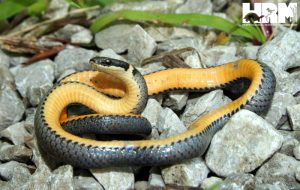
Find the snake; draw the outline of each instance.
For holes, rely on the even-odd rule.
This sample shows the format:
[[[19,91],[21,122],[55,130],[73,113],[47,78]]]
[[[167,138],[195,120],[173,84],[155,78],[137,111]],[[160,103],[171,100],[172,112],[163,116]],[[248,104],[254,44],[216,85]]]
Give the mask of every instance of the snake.
[[[206,68],[171,68],[143,75],[132,65],[124,61],[105,57],[95,57],[89,60],[93,70],[80,71],[70,75],[58,82],[45,96],[38,106],[34,119],[37,142],[39,148],[46,151],[62,162],[81,168],[98,168],[116,166],[161,166],[175,164],[204,154],[214,134],[223,127],[232,115],[243,109],[249,110],[259,115],[265,114],[271,103],[274,94],[276,82],[273,72],[266,64],[250,59],[242,59],[218,66]],[[130,127],[131,125],[148,126],[147,121],[140,114],[147,104],[148,97],[156,94],[174,91],[188,91],[205,92],[217,89],[224,89],[240,80],[249,80],[250,84],[246,91],[240,96],[231,102],[197,119],[183,132],[166,138],[158,139],[110,140],[103,140],[87,138],[80,136],[86,130],[90,132],[105,132],[107,128],[129,128],[128,131],[135,131],[137,127]],[[95,113],[68,118],[65,113],[66,106],[75,103],[79,103],[94,111]],[[149,133],[149,129],[140,129],[141,133]]]

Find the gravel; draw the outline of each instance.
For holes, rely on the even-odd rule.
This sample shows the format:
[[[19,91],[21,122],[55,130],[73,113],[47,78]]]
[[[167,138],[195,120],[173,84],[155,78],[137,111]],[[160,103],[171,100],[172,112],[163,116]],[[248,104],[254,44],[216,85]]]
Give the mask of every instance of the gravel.
[[[28,66],[21,65],[32,56],[10,53],[0,49],[0,186],[2,190],[19,189],[69,189],[73,190],[104,189],[146,189],[187,188],[204,189],[217,188],[223,190],[276,189],[300,189],[300,73],[299,69],[300,65],[300,33],[282,26],[279,33],[274,33],[274,38],[261,45],[254,45],[250,42],[237,41],[233,38],[226,44],[219,44],[219,31],[204,27],[179,27],[159,26],[148,23],[135,24],[120,20],[94,34],[85,25],[69,24],[37,40],[40,44],[53,45],[61,45],[61,42],[49,41],[48,37],[67,40],[74,45],[69,45],[55,56],[33,63]],[[104,56],[130,62],[143,74],[166,69],[165,60],[160,60],[142,65],[144,59],[181,48],[193,48],[193,51],[181,53],[177,58],[193,68],[213,67],[244,58],[255,59],[270,66],[277,80],[276,91],[269,110],[265,116],[259,116],[247,110],[241,110],[232,116],[225,126],[215,134],[207,151],[201,156],[171,165],[158,167],[142,167],[104,168],[85,170],[57,163],[51,154],[42,153],[36,144],[34,121],[35,111],[42,98],[53,86],[58,81],[65,76],[75,72],[90,69],[89,59],[95,56]],[[186,131],[193,121],[231,102],[234,99],[226,89],[202,93],[192,92],[170,92],[149,97],[147,105],[142,114],[152,124],[152,133],[145,139],[162,139],[174,136]],[[219,16],[224,18],[233,17],[242,11],[241,4],[227,0],[156,0],[150,0],[141,2],[117,3],[88,14],[92,18],[110,11],[129,10],[141,10],[180,13],[199,13]],[[70,4],[63,0],[50,0],[43,19],[64,17],[70,9]]]

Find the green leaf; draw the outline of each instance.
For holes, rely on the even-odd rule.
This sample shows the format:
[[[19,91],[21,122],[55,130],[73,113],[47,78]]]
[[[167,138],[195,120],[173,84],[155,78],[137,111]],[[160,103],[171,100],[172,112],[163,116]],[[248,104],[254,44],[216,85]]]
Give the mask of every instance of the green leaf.
[[[29,15],[35,16],[39,15],[47,8],[48,2],[47,0],[37,0],[36,2],[29,6],[27,10],[28,10]]]
[[[166,24],[174,26],[206,26],[214,28],[225,32],[230,34],[239,36],[244,37],[250,39],[256,38],[256,39],[260,40],[261,36],[257,32],[257,31],[253,26],[249,26],[245,27],[242,25],[238,25],[220,17],[209,15],[197,14],[191,13],[193,14],[176,14],[172,13],[164,14],[166,13],[147,12],[143,11],[123,10],[125,11],[113,12],[109,13],[98,18],[96,20],[91,26],[90,28],[94,33],[102,29],[107,26],[113,22],[118,20],[123,19],[135,22],[150,22],[156,24]]]
[[[20,0],[6,0],[1,3],[0,4],[0,20],[4,20],[13,16],[21,12],[21,11],[28,10],[29,14],[31,15],[35,15],[39,14],[44,10],[46,9],[47,5],[47,0],[28,0],[24,1]]]
[[[103,7],[113,3],[116,1],[114,0],[98,0],[96,1],[100,4],[99,5],[103,6]]]
[[[66,2],[70,4],[70,6],[77,8],[81,8],[81,6],[76,2],[72,0],[65,0]]]
[[[24,10],[25,8],[25,6],[19,3],[12,1],[5,1],[1,3],[0,4],[0,20],[4,20]]]

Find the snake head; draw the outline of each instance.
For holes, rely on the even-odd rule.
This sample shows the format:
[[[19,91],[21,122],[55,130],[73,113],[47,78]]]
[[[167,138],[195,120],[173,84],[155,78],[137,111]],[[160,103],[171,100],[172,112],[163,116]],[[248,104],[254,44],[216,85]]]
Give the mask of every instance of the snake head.
[[[90,64],[92,65],[93,69],[101,71],[109,70],[113,70],[120,71],[120,70],[127,71],[129,69],[130,65],[126,62],[119,60],[111,58],[105,57],[98,57],[98,56],[91,59],[90,60]]]

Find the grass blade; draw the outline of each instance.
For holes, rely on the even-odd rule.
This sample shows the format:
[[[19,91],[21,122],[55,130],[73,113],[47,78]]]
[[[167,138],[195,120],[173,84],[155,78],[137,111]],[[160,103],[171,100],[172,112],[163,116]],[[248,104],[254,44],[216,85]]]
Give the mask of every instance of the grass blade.
[[[172,13],[164,14],[166,13],[148,12],[143,11],[123,10],[125,11],[112,12],[101,16],[92,24],[90,28],[93,32],[97,32],[110,24],[115,21],[123,19],[135,22],[150,22],[156,24],[168,24],[174,26],[206,26],[214,28],[225,32],[230,34],[239,36],[244,37],[250,39],[257,39],[261,42],[261,37],[253,26],[249,26],[245,27],[244,26],[240,26],[225,19],[220,17],[210,15],[196,14],[176,14]]]

